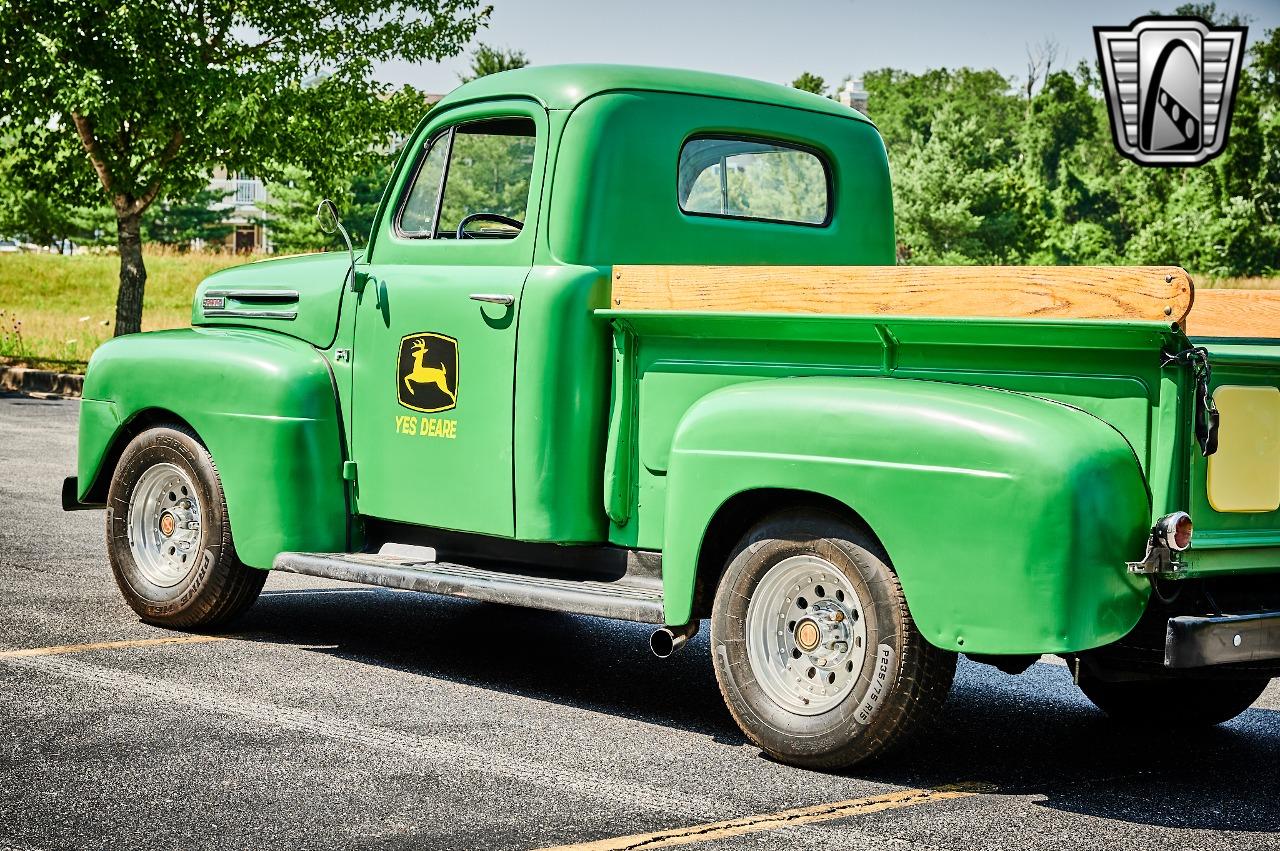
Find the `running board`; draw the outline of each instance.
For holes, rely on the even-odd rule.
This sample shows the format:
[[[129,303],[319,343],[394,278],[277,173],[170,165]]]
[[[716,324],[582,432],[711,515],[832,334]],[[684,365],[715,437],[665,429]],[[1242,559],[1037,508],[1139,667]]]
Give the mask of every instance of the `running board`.
[[[310,553],[286,552],[275,556],[273,570],[483,601],[647,623],[664,624],[663,598],[660,581],[652,577],[626,575],[608,581],[566,578],[483,568],[400,555],[353,553]]]

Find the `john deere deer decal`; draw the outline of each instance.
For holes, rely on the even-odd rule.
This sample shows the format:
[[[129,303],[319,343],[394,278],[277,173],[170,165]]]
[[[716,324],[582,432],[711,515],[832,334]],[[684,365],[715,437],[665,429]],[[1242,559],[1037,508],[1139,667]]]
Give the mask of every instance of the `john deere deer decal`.
[[[431,332],[421,332],[403,338],[400,346],[397,374],[397,390],[399,403],[410,409],[427,413],[448,410],[456,406],[458,387],[458,347],[455,338]]]

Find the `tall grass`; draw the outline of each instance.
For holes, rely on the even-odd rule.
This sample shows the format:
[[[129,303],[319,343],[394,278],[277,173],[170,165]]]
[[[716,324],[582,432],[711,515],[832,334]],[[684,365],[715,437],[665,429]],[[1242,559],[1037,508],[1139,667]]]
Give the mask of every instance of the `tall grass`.
[[[34,366],[54,365],[78,370],[100,344],[112,336],[120,259],[110,254],[59,255],[16,253],[0,255],[0,357],[10,362],[22,361]],[[216,271],[254,258],[227,254],[201,253],[180,254],[161,250],[147,250],[145,260],[148,273],[144,303],[143,331],[189,326],[193,291],[201,280]]]

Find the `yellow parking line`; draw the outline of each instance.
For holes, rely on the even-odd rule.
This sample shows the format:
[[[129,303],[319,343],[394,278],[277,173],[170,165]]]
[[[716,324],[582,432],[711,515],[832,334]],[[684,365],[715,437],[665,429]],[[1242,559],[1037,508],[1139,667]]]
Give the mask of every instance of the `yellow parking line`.
[[[710,841],[781,828],[827,821],[887,810],[920,805],[945,800],[969,797],[977,793],[954,788],[935,790],[913,789],[876,796],[805,807],[657,832],[633,835],[549,848],[541,851],[628,851],[659,848]]]
[[[65,654],[90,651],[142,647],[157,645],[214,642],[226,640],[225,636],[181,635],[161,638],[117,641],[9,650],[0,651],[0,658],[26,657]]]

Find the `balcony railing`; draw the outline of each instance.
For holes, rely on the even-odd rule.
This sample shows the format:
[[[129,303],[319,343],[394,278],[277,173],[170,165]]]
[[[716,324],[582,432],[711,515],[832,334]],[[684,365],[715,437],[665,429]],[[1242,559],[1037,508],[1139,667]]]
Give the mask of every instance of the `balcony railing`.
[[[266,199],[266,194],[264,186],[261,180],[253,178],[242,178],[234,177],[225,179],[215,179],[210,181],[210,189],[222,193],[225,198],[223,205],[239,207],[251,207]]]

